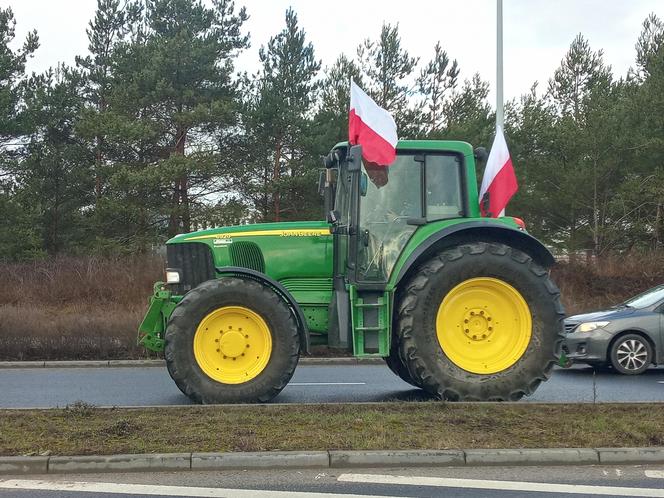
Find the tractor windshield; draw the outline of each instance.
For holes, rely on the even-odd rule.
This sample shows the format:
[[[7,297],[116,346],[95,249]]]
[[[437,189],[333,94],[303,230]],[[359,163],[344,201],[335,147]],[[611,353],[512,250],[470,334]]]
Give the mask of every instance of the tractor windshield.
[[[415,160],[413,155],[398,155],[394,163],[387,168],[364,163],[362,172],[359,223],[360,235],[357,272],[358,281],[386,281],[399,255],[417,226],[407,224],[408,218],[422,218],[422,171],[421,164]]]

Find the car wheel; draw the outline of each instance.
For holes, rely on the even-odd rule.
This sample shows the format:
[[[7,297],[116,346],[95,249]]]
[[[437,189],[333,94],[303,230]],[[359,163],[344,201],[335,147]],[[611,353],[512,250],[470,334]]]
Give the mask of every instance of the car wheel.
[[[619,338],[611,347],[610,356],[613,367],[619,372],[623,374],[632,375],[641,374],[649,367],[652,362],[653,356],[653,351],[648,341],[642,336],[635,334],[629,334]]]

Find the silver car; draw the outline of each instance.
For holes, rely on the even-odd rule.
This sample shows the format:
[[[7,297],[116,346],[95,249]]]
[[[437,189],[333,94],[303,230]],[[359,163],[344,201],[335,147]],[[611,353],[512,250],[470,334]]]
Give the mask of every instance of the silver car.
[[[641,374],[651,365],[664,363],[664,284],[649,290],[607,310],[572,316],[565,320],[565,338],[562,349],[567,360],[574,363],[584,363],[596,366],[609,365],[622,374]]]

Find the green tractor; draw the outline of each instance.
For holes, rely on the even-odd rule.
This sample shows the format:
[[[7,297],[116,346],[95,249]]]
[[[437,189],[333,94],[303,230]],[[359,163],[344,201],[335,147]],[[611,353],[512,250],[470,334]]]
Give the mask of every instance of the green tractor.
[[[168,371],[181,391],[198,403],[268,402],[289,383],[302,353],[308,353],[312,344],[349,349],[356,357],[381,357],[399,378],[442,399],[472,401],[516,400],[531,393],[549,376],[558,359],[563,329],[559,291],[548,275],[554,260],[548,249],[525,231],[522,221],[513,217],[483,218],[479,213],[474,151],[468,143],[453,141],[399,141],[395,163],[384,169],[363,163],[360,146],[337,145],[324,160],[320,189],[325,199],[327,221],[271,223],[228,227],[178,235],[167,242],[166,282],[156,282],[148,311],[139,329],[139,342],[152,351],[164,351]]]

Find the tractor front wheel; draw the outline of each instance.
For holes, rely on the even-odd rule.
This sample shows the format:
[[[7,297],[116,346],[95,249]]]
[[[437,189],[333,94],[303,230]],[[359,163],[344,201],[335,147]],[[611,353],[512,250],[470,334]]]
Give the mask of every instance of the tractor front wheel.
[[[300,344],[297,324],[289,308],[275,292],[255,281],[236,278],[222,278],[205,282],[187,293],[171,314],[165,336],[165,358],[169,373],[182,392],[198,403],[237,403],[266,402],[276,396],[291,379],[299,359]]]
[[[478,242],[444,250],[423,264],[398,295],[396,325],[401,351],[413,380],[425,390],[446,400],[483,401],[517,400],[532,393],[542,381],[547,379],[557,361],[562,340],[564,312],[560,302],[558,289],[549,278],[548,272],[523,252],[502,244]]]

